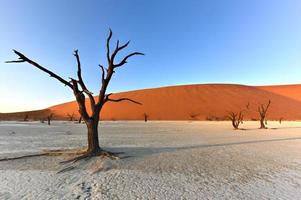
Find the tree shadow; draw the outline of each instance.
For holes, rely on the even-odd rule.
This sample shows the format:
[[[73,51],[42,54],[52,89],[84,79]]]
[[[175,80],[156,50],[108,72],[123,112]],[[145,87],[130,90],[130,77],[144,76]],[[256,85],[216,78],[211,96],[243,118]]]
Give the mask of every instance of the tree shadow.
[[[180,151],[196,149],[200,149],[231,146],[251,144],[268,143],[270,142],[285,141],[301,140],[301,137],[292,137],[290,138],[281,138],[261,140],[253,140],[233,142],[221,143],[209,144],[191,145],[187,146],[167,147],[107,147],[103,149],[113,152],[123,152],[122,156],[117,162],[122,165],[122,161],[130,162],[134,159],[141,159],[150,156],[163,153],[168,153]],[[107,171],[114,168],[114,164],[110,165],[102,166],[106,161],[115,162],[115,161],[109,161],[109,159],[103,159],[99,157],[89,158],[82,160],[75,164],[73,163],[69,165],[60,165],[57,161],[67,158],[62,156],[58,159],[53,158],[53,156],[41,155],[38,156],[44,157],[46,161],[50,163],[56,162],[58,163],[57,167],[46,166],[49,168],[42,168],[42,170],[55,171],[58,173],[63,173],[72,171],[78,169],[84,170],[94,165],[99,165],[98,169],[97,166],[93,167],[95,169],[93,173],[97,173],[103,171]],[[5,169],[9,166],[9,169],[14,169],[19,170],[18,166],[11,163],[15,160],[9,159],[7,160],[3,159],[2,162],[7,162],[6,167],[2,166],[1,168]],[[33,164],[29,164],[29,161],[23,162],[29,165],[25,170],[28,168],[28,170],[41,169],[39,166]],[[24,159],[36,159],[35,156],[26,156],[26,155],[17,160]],[[40,159],[32,161],[32,163],[40,161]]]
[[[278,127],[276,128],[270,128],[270,129],[275,130],[282,129],[280,130],[285,129],[283,130],[288,129],[300,129],[301,127]]]
[[[115,151],[123,151],[125,156],[134,157],[142,157],[154,154],[169,152],[184,150],[197,149],[206,148],[223,147],[239,145],[250,144],[264,143],[281,141],[300,140],[301,140],[301,137],[292,137],[290,138],[277,138],[275,139],[257,140],[242,141],[236,142],[223,143],[209,144],[193,145],[189,146],[171,147],[162,147],[158,148],[146,147],[122,147],[106,148],[109,150],[114,152]]]
[[[242,129],[238,129],[241,130],[247,131],[258,130],[278,130],[293,129],[300,129],[301,127],[267,127],[266,129],[256,128],[252,128]]]

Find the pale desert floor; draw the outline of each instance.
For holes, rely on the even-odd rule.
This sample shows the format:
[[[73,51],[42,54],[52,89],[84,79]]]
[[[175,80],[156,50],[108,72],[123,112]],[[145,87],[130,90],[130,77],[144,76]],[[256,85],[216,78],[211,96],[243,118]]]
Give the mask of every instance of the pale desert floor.
[[[80,161],[75,165],[75,169],[61,173],[56,173],[65,167],[58,163],[71,157],[63,157],[47,156],[0,162],[0,199],[108,199],[245,199],[301,199],[301,122],[283,122],[280,126],[279,122],[269,122],[269,126],[275,129],[257,130],[258,122],[245,122],[242,127],[248,129],[244,131],[233,131],[230,122],[129,122],[119,122],[102,122],[101,127],[101,145],[108,150],[119,152],[123,151],[128,158],[117,160],[103,160],[99,158]],[[84,125],[67,122],[55,122],[50,126],[36,122],[23,123],[19,122],[0,122],[0,158],[36,153],[46,149],[72,148],[85,146],[86,134]]]

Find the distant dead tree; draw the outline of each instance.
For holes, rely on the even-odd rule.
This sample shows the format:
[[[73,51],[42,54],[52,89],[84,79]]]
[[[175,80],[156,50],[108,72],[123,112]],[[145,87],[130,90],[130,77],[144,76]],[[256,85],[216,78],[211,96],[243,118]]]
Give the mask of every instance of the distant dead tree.
[[[28,121],[29,116],[27,115],[29,114],[26,114],[23,119],[23,121]]]
[[[250,102],[248,102],[246,106],[247,111],[250,107]]]
[[[145,112],[144,114],[144,121],[147,122],[148,120],[148,116]]]
[[[262,104],[259,106],[258,107],[258,111],[260,118],[260,129],[267,129],[266,125],[267,121],[266,118],[268,109],[269,109],[271,102],[271,101],[270,99],[266,105]]]
[[[128,98],[112,99],[112,93],[106,95],[107,88],[115,71],[119,68],[126,64],[128,59],[133,56],[140,55],[145,55],[139,52],[134,52],[127,55],[122,58],[119,62],[115,62],[116,57],[120,58],[117,54],[128,46],[129,42],[122,45],[121,46],[118,39],[112,54],[110,48],[110,41],[112,37],[112,32],[110,29],[106,42],[106,50],[107,66],[106,68],[101,65],[99,65],[102,72],[101,81],[101,87],[97,96],[97,98],[94,98],[93,94],[86,86],[84,82],[82,77],[80,57],[77,49],[73,52],[76,59],[77,65],[77,80],[72,78],[68,81],[34,61],[30,59],[23,54],[18,51],[13,50],[15,54],[19,57],[18,60],[10,61],[6,63],[27,63],[33,66],[46,73],[60,82],[72,90],[77,102],[79,108],[79,112],[83,119],[87,127],[87,133],[88,147],[86,151],[80,156],[69,160],[64,163],[73,162],[89,157],[94,156],[98,156],[114,158],[118,158],[116,153],[112,153],[104,150],[100,148],[99,143],[98,132],[98,128],[100,117],[100,113],[104,105],[108,102],[114,102],[129,101],[138,104],[142,104],[138,102]],[[90,101],[91,112],[92,113],[88,114],[85,102],[87,96]]]
[[[189,115],[192,120],[196,120],[196,119],[200,114],[199,113],[195,114],[196,113],[190,113]]]
[[[74,112],[71,114],[67,113],[68,118],[69,116],[69,121],[73,121],[74,115],[75,115]]]
[[[241,111],[237,113],[233,112],[228,112],[228,117],[227,115],[228,119],[230,119],[231,120],[233,128],[235,129],[233,130],[239,130],[239,125],[243,123],[243,119],[244,115],[243,116],[243,111]]]
[[[55,114],[51,113],[47,116],[47,119],[48,125],[51,125],[51,121],[54,115]]]
[[[239,129],[239,125],[242,124],[243,124],[244,113],[248,110],[249,110],[250,105],[249,101],[246,106],[246,109],[243,109],[238,112],[234,112],[232,111],[228,112],[227,118],[231,120],[233,128],[235,129],[233,130],[237,130]]]
[[[282,116],[279,120],[280,125],[281,124],[283,119],[283,118]]]

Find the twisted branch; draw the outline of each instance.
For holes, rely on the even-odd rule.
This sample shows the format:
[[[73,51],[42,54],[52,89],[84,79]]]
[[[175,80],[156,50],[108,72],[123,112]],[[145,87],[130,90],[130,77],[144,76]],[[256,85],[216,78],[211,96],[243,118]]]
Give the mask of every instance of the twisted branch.
[[[11,61],[6,61],[6,63],[19,63],[26,62],[43,71],[50,75],[50,77],[52,77],[56,79],[62,83],[66,86],[71,87],[69,88],[73,89],[73,85],[58,75],[51,71],[43,67],[39,64],[26,57],[26,56],[16,50],[13,50],[14,53],[19,56],[19,60]]]

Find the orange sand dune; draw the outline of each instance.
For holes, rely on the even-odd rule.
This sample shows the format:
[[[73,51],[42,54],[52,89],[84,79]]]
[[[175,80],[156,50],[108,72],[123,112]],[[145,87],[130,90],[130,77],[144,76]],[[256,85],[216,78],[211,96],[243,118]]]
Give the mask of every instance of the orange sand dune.
[[[288,97],[298,101],[301,101],[301,85],[280,85],[278,86],[259,86],[258,88],[274,93],[280,95]]]
[[[257,108],[261,103],[267,103],[270,98],[272,102],[267,118],[276,120],[283,118],[287,120],[301,120],[301,85],[267,86],[250,86],[227,84],[200,84],[198,85],[193,85],[175,86],[140,90],[113,94],[111,98],[118,98],[125,97],[133,99],[142,103],[143,105],[134,104],[130,102],[110,103],[106,104],[101,114],[101,119],[106,120],[142,120],[145,112],[148,115],[150,120],[224,120],[228,111],[237,111],[245,108],[249,101],[250,106],[246,114],[246,119],[258,119]],[[48,112],[54,112],[56,119],[67,119],[67,113],[71,114],[74,113],[79,116],[76,102],[69,102],[48,108]]]
[[[257,107],[262,103],[266,103],[270,98],[272,102],[269,114],[269,118],[274,119],[278,119],[282,117],[288,120],[292,120],[301,119],[301,85],[273,86],[263,87],[259,87],[225,84],[202,84],[198,85],[193,85],[175,86],[141,90],[118,93],[111,97],[114,98],[127,97],[142,102],[142,106],[134,104],[130,102],[112,103],[107,103],[102,112],[100,117],[104,120],[142,120],[145,112],[151,120],[190,120],[194,119],[199,120],[209,120],[224,119],[228,111],[236,111],[240,109],[244,109],[246,104],[250,102],[250,108],[245,117],[251,119],[257,118]],[[68,113],[77,113],[77,106],[75,102],[66,103],[48,108],[58,115],[64,117]]]

